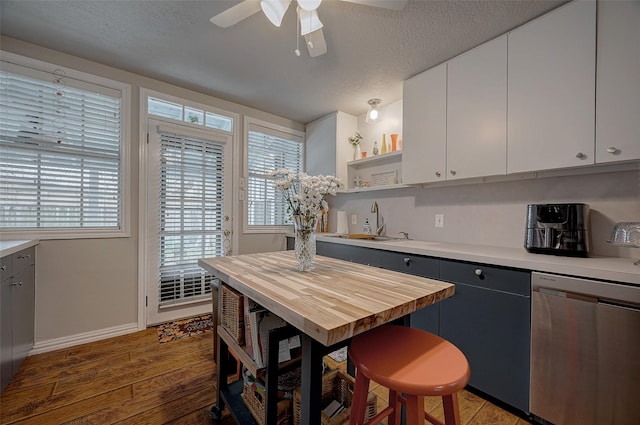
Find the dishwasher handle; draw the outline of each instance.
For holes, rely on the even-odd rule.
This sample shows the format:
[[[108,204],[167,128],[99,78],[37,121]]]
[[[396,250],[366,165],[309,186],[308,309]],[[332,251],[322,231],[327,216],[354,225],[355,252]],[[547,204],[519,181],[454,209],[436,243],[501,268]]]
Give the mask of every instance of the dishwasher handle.
[[[591,296],[583,294],[560,290],[543,287],[534,288],[534,292],[538,292],[543,295],[554,296],[563,298],[572,299],[593,303],[599,302],[598,298]]]

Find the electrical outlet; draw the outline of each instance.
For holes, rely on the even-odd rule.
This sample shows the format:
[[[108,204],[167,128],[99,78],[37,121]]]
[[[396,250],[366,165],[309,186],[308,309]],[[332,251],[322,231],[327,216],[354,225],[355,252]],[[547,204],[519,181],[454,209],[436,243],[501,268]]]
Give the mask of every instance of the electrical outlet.
[[[436,214],[435,217],[435,227],[438,228],[444,228],[444,214]]]
[[[358,221],[357,220],[357,214],[352,214],[351,217],[351,224],[353,225],[357,225]]]

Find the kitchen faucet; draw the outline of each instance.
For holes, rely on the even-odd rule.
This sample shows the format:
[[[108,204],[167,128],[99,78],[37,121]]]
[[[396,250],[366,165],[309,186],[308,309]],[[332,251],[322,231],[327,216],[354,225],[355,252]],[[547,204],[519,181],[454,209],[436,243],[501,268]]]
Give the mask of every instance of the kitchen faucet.
[[[378,205],[376,201],[374,201],[371,207],[371,213],[375,213],[376,215],[375,228],[375,235],[378,236],[385,236],[386,232],[384,221],[384,217],[379,214],[379,209]]]

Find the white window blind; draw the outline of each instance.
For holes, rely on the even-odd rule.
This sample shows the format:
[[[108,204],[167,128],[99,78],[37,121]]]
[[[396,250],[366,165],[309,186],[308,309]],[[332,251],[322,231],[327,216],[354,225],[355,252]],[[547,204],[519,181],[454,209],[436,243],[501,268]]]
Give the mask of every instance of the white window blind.
[[[7,230],[85,229],[118,230],[122,224],[121,173],[121,91],[66,77],[61,69],[47,73],[3,62],[0,74],[0,195],[0,228]]]
[[[204,296],[210,293],[211,276],[197,265],[198,259],[224,255],[223,238],[224,206],[224,146],[220,143],[177,134],[161,129],[160,134],[161,143],[159,193],[158,203],[160,223],[158,231],[160,260],[159,275],[160,305],[171,304]]]
[[[275,189],[273,177],[269,176],[270,172],[283,168],[291,169],[297,172],[303,172],[303,144],[300,137],[266,128],[255,124],[250,124],[248,132],[248,149],[247,216],[247,222],[249,226],[280,226],[290,223],[287,211],[287,205],[280,192]]]

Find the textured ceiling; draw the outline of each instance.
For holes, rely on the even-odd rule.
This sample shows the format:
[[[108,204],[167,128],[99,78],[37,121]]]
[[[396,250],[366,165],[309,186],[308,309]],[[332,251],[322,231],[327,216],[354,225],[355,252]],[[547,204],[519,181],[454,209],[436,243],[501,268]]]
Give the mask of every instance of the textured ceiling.
[[[4,35],[209,94],[305,123],[337,109],[356,115],[366,112],[368,99],[379,97],[383,105],[402,98],[402,81],[454,56],[508,31],[560,5],[565,1],[498,0],[454,1],[411,0],[402,11],[393,11],[333,0],[324,0],[319,9],[328,49],[327,55],[310,58],[303,44],[301,57],[295,56],[296,40],[296,16],[293,8],[289,9],[280,28],[274,27],[261,12],[225,30],[209,23],[209,18],[240,2],[223,0],[192,1],[138,0],[115,1],[1,0],[0,5],[0,30]]]

